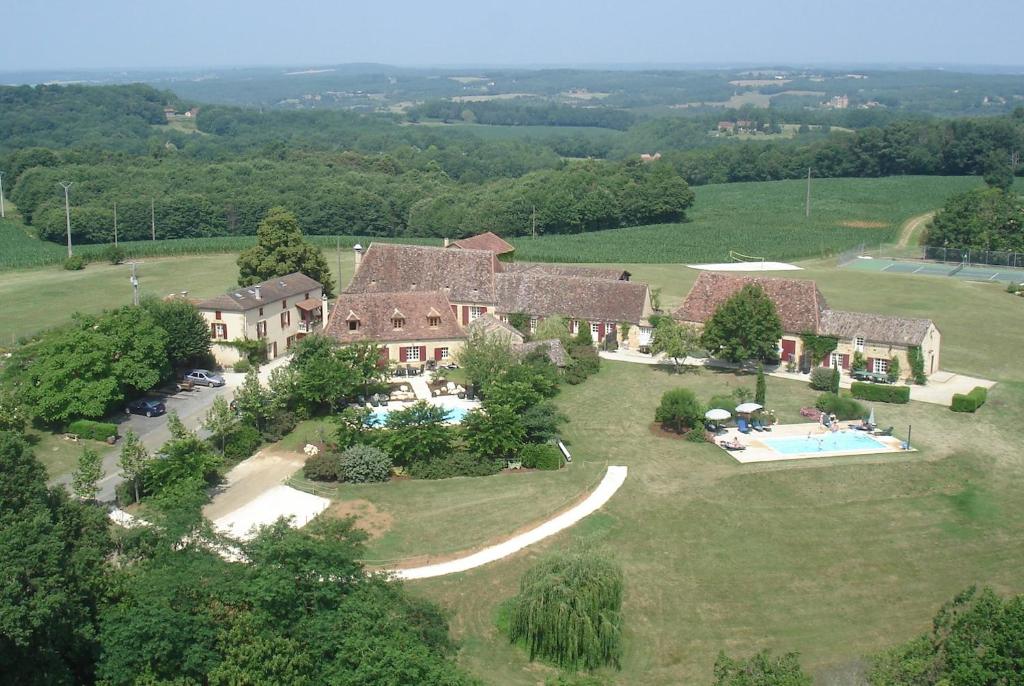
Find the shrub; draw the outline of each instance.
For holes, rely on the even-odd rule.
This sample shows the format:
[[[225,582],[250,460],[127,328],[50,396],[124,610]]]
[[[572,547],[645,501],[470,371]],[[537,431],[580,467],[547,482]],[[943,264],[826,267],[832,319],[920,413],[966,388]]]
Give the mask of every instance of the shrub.
[[[890,361],[887,373],[887,380],[891,383],[897,382],[900,378],[901,372],[899,359],[897,356],[893,356]]]
[[[690,442],[699,443],[705,442],[707,439],[703,428],[692,428],[685,435],[685,439]]]
[[[721,394],[717,394],[708,400],[707,407],[709,409],[718,408],[733,412],[735,406],[739,404],[732,395]]]
[[[704,409],[697,399],[693,392],[685,388],[674,388],[664,393],[655,414],[655,421],[659,422],[678,433],[683,433],[685,429],[690,429],[702,426],[702,421]]]
[[[80,255],[73,255],[65,260],[63,263],[63,269],[74,271],[84,269],[86,265],[85,259]]]
[[[832,380],[833,372],[832,368],[822,367],[816,367],[812,369],[810,376],[810,387],[814,390],[825,391],[830,390]]]
[[[71,423],[68,427],[68,432],[79,435],[80,437],[99,441],[105,441],[110,437],[117,436],[117,427],[115,424],[100,422],[89,420],[78,420]]]
[[[266,419],[262,432],[263,439],[269,442],[277,442],[296,428],[297,422],[295,414],[285,410],[279,410]]]
[[[389,480],[392,464],[392,459],[387,453],[376,447],[365,445],[356,445],[343,450],[337,458],[337,478],[342,481],[355,483],[378,482]]]
[[[838,394],[839,393],[841,377],[840,372],[838,368],[834,368],[831,375],[830,380],[829,387],[829,391],[834,394]]]
[[[241,373],[246,373],[252,366],[248,358],[241,358],[233,364],[232,368],[234,372]]]
[[[486,476],[498,473],[505,465],[502,461],[487,459],[481,460],[465,452],[454,452],[449,454],[426,461],[414,462],[409,468],[410,475],[419,479],[440,479],[464,476]]]
[[[864,371],[867,369],[866,358],[860,351],[854,351],[850,368],[854,371]]]
[[[135,497],[135,491],[134,484],[130,481],[122,481],[115,486],[115,498],[116,502],[121,508],[132,504],[136,502]]]
[[[524,467],[545,470],[556,470],[560,468],[563,460],[563,457],[560,451],[555,445],[546,444],[529,444],[525,446],[520,453],[520,459]]]
[[[245,424],[240,424],[227,434],[224,443],[224,456],[227,461],[240,461],[253,455],[263,443],[261,434],[255,427]]]
[[[119,246],[109,245],[103,252],[104,259],[108,260],[113,265],[118,265],[123,263],[126,258],[126,253],[124,249]]]
[[[337,481],[339,469],[337,454],[327,453],[322,452],[308,458],[304,464],[303,471],[305,478],[317,481]]]
[[[975,388],[967,394],[954,394],[951,405],[952,410],[958,412],[968,412],[973,413],[987,401],[987,389],[979,386]]]
[[[829,393],[823,393],[817,397],[815,405],[816,408],[827,414],[835,414],[838,419],[843,420],[858,419],[867,416],[867,411],[864,406],[852,398]]]
[[[765,378],[763,364],[759,364],[757,370],[755,393],[755,402],[763,406],[766,401],[766,380]]]
[[[911,370],[911,374],[915,383],[919,385],[925,385],[927,382],[927,377],[924,371],[924,356],[919,346],[913,346],[908,349],[908,358]]]
[[[856,398],[873,401],[902,404],[909,402],[910,392],[910,387],[905,385],[885,385],[862,382],[854,382],[851,387],[851,394]]]

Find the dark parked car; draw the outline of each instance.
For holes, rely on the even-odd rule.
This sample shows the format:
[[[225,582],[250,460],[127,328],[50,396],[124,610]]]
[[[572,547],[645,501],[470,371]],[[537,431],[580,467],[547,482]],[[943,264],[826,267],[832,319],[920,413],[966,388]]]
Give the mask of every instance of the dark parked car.
[[[892,383],[889,380],[887,375],[882,373],[870,372],[866,370],[854,370],[851,374],[853,380],[884,384]]]
[[[210,371],[201,369],[193,369],[183,376],[185,381],[189,381],[197,385],[203,385],[213,387],[225,386],[225,379],[220,375]]]
[[[125,410],[126,414],[138,414],[150,417],[157,416],[165,414],[166,410],[165,404],[157,400],[147,399],[139,399],[128,404]]]

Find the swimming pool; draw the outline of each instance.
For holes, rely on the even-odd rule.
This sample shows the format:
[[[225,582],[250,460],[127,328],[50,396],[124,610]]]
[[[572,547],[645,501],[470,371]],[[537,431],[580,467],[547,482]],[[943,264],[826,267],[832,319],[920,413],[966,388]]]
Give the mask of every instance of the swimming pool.
[[[813,453],[837,453],[861,451],[889,451],[890,447],[861,431],[847,430],[834,433],[812,433],[808,436],[779,438],[759,438],[760,441],[775,451],[785,455]]]
[[[387,419],[390,409],[388,408],[379,408],[373,410],[369,417],[369,423],[374,426],[383,426]],[[460,423],[468,411],[465,407],[454,407],[452,408],[447,408],[446,419],[447,422],[456,424]]]

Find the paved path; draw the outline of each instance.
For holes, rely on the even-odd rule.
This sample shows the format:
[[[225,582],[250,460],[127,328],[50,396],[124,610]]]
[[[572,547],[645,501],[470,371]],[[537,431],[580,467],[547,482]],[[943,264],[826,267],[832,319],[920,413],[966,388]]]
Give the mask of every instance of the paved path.
[[[417,399],[422,400],[431,400],[432,394],[425,376],[415,376],[406,379],[407,382],[411,387]]]
[[[575,524],[604,505],[624,483],[627,475],[627,466],[609,466],[605,476],[596,489],[581,503],[527,532],[514,537],[504,542],[459,559],[415,568],[393,570],[394,577],[404,579],[423,579],[463,572],[509,556],[529,546],[553,535]]]

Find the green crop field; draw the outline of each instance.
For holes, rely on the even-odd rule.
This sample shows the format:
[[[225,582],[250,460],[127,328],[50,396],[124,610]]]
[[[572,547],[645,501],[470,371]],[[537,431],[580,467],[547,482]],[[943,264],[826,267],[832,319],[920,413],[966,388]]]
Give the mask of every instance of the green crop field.
[[[553,235],[514,239],[517,259],[542,261],[681,263],[728,261],[729,250],[772,259],[792,260],[837,253],[863,242],[874,244],[893,241],[903,220],[941,206],[949,195],[981,185],[975,177],[888,177],[875,179],[819,179],[812,182],[812,216],[805,218],[805,181],[783,181],[723,184],[695,187],[696,200],[687,223],[647,226],[570,235]]]

